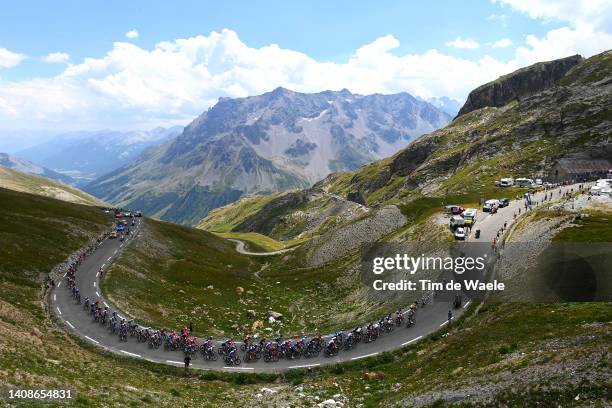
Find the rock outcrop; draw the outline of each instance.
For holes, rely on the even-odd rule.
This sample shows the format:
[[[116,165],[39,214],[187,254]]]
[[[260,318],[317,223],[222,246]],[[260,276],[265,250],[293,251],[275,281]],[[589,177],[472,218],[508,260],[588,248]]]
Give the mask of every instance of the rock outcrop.
[[[355,190],[354,191],[350,191],[347,195],[347,200],[350,201],[357,203],[357,204],[366,205],[366,204],[365,200],[363,196],[359,191]]]
[[[457,117],[484,107],[501,107],[514,100],[521,100],[556,85],[563,76],[572,68],[584,59],[579,55],[575,55],[568,57],[546,62],[541,62],[518,70],[510,74],[501,77],[496,80],[483,85],[477,88],[470,93],[464,105],[459,112]]]

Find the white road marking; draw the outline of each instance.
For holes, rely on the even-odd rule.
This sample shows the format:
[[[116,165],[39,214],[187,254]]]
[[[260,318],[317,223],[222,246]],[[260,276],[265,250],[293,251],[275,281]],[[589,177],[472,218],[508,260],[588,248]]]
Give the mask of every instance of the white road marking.
[[[56,307],[57,310],[60,316],[62,314],[61,309],[60,311],[59,307]]]
[[[471,302],[471,300],[469,300],[463,307],[464,309],[468,307]]]
[[[316,364],[302,365],[291,366],[287,367],[290,369],[299,368],[304,368],[316,366],[320,366],[320,363],[314,363]]]
[[[97,278],[99,276],[99,272],[97,272],[96,275]],[[94,284],[95,286],[95,281]]]
[[[103,302],[106,307],[109,307],[109,305],[105,302]]]
[[[106,260],[109,261],[111,260],[111,257],[110,257]]]
[[[56,294],[53,295],[53,300],[56,301]]]
[[[139,357],[140,359],[141,355],[129,352],[123,350],[119,350],[123,353],[131,356],[138,357]]]
[[[116,315],[121,319],[124,319],[124,317],[119,314]]]
[[[448,320],[446,321],[441,324],[440,323],[440,327],[444,326],[444,325],[448,324]],[[453,318],[455,317],[451,317],[451,321]]]
[[[101,268],[104,268],[106,264],[105,263],[101,265]]]
[[[177,361],[170,360],[166,360],[167,363],[178,364],[178,365],[182,365],[185,364]]]
[[[97,297],[100,297],[99,293],[97,291],[95,292]]]
[[[61,284],[61,281],[60,281],[57,286],[59,288]]]
[[[86,336],[84,337],[91,341],[97,344],[98,344],[100,343],[96,340],[95,340],[88,336]]]
[[[70,327],[74,329],[75,327],[68,321],[65,322],[70,326]]]
[[[356,357],[351,358],[351,360],[355,360],[368,357],[373,356],[378,354],[378,352],[373,353],[369,354]]]
[[[228,369],[243,370],[254,370],[254,368],[252,367],[233,367],[225,366],[224,369]]]
[[[417,341],[423,337],[424,336],[419,336],[411,340],[405,342],[400,345],[404,346],[407,345],[416,341]]]
[[[93,285],[95,287],[96,287],[96,283],[94,280]]]
[[[66,277],[67,273],[67,272],[62,276],[65,277]]]
[[[114,253],[115,255],[117,252],[117,250],[115,250]]]
[[[123,247],[124,244],[122,243],[120,246],[120,248]]]

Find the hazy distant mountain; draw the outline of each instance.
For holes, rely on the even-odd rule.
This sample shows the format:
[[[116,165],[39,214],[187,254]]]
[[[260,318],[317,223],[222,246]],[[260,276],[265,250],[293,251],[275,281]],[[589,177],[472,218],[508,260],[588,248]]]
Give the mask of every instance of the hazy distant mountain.
[[[440,97],[434,97],[427,99],[427,103],[428,102],[449,115],[454,118],[457,115],[463,104],[460,101],[444,96]]]
[[[11,154],[14,154],[19,151],[47,142],[55,137],[57,133],[47,130],[0,130],[0,152]]]
[[[183,130],[179,125],[168,129],[158,128],[151,131],[129,131],[125,132],[111,131],[93,131],[76,132],[60,135],[44,143],[19,151],[17,155],[25,158],[62,173],[68,175],[77,180],[77,184],[83,185],[100,176],[110,172],[130,162],[140,155],[146,148],[160,144],[179,134]]]
[[[218,103],[193,121],[180,136],[158,148],[148,151],[136,161],[93,182],[85,190],[99,197],[123,206],[137,207],[151,215],[174,221],[192,223],[200,220],[212,209],[234,201],[244,194],[272,192],[308,186],[334,171],[351,170],[371,161],[389,156],[403,148],[414,138],[444,126],[449,122],[450,116],[424,101],[417,99],[406,93],[387,95],[376,94],[367,96],[353,94],[347,90],[306,94],[278,88],[262,95],[237,99],[221,98]]]
[[[0,166],[1,166],[24,173],[34,175],[41,176],[67,184],[72,184],[75,180],[68,176],[38,165],[26,160],[4,153],[0,153]]]

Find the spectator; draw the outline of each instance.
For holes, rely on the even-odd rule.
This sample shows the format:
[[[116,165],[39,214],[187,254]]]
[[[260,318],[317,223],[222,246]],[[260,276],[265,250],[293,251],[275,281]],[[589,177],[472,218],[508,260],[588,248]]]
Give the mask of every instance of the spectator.
[[[189,367],[191,359],[190,355],[188,354],[187,353],[184,359],[185,369],[185,376],[187,376],[189,371]]]

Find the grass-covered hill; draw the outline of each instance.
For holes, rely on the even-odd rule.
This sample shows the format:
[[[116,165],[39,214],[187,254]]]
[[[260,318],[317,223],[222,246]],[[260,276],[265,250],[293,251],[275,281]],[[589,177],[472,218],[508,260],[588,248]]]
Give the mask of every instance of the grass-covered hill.
[[[610,358],[608,349],[612,309],[610,303],[488,304],[470,309],[465,317],[420,342],[392,353],[313,371],[296,370],[281,376],[235,375],[201,372],[184,379],[179,369],[105,354],[65,332],[45,310],[41,297],[42,276],[76,249],[105,228],[112,219],[97,209],[38,196],[0,189],[0,201],[4,204],[0,222],[0,285],[0,386],[5,387],[30,388],[70,388],[74,396],[73,406],[190,405],[216,407],[310,407],[330,398],[344,401],[345,406],[381,407],[412,406],[606,406],[609,399]],[[230,269],[226,255],[231,254],[231,246],[209,234],[164,223],[147,221],[142,236],[129,246],[134,260],[121,258],[115,271],[132,269],[164,277],[170,285],[189,287],[187,273],[196,281],[207,275],[197,273],[226,265],[222,272],[236,280],[255,271],[267,276],[268,285],[252,286],[253,294],[241,300],[275,298],[286,292],[302,291],[312,272],[303,270],[270,272],[233,253]],[[572,223],[553,239],[572,240],[596,228],[603,234],[599,220],[609,219],[603,209],[595,208],[589,220]],[[172,280],[143,261],[147,248],[152,252],[165,254],[168,267],[178,275]],[[319,277],[319,286],[310,293],[332,298],[332,291],[325,292],[327,272]],[[223,295],[231,296],[233,282],[222,287]],[[288,318],[293,318],[290,310],[283,310]],[[273,393],[262,391],[262,387],[273,389]],[[330,305],[320,304],[323,310],[329,310]],[[281,281],[276,289],[270,282]],[[239,308],[249,308],[238,300]],[[335,311],[344,305],[333,304]]]
[[[353,323],[356,315],[367,311],[372,315],[385,309],[383,304],[372,307],[366,300],[355,295],[361,284],[357,275],[351,272],[350,263],[356,261],[345,259],[318,267],[304,267],[299,264],[299,256],[292,253],[270,257],[250,257],[236,252],[234,243],[209,232],[154,220],[147,219],[138,238],[131,245],[130,251],[124,253],[114,262],[101,285],[104,292],[117,306],[143,323],[171,327],[182,327],[191,321],[197,335],[240,336],[246,334],[269,336],[273,333],[292,334],[311,333],[317,330],[334,330],[338,324],[348,325]],[[271,249],[268,241],[261,241],[250,234],[239,234],[235,237],[251,242],[260,251]],[[283,319],[272,323],[267,320],[270,311],[282,314]],[[334,316],[326,312],[331,308],[337,312]]]
[[[102,201],[74,187],[54,181],[44,177],[24,173],[1,166],[0,167],[0,187],[17,191],[34,194],[54,198],[65,201],[81,204],[102,206],[107,204]]]
[[[150,367],[127,359],[102,354],[87,344],[67,334],[47,312],[42,294],[42,279],[57,264],[61,262],[71,253],[107,228],[112,219],[96,208],[0,188],[0,200],[2,207],[0,214],[0,313],[0,387],[26,389],[70,389],[73,395],[72,406],[82,407],[103,406],[125,406],[159,404],[163,406],[192,401],[207,401],[208,406],[231,406],[235,400],[231,384],[203,382],[197,379],[181,379],[178,369]],[[21,404],[6,400],[8,394],[4,391],[0,396],[0,406],[42,406],[33,402]]]

